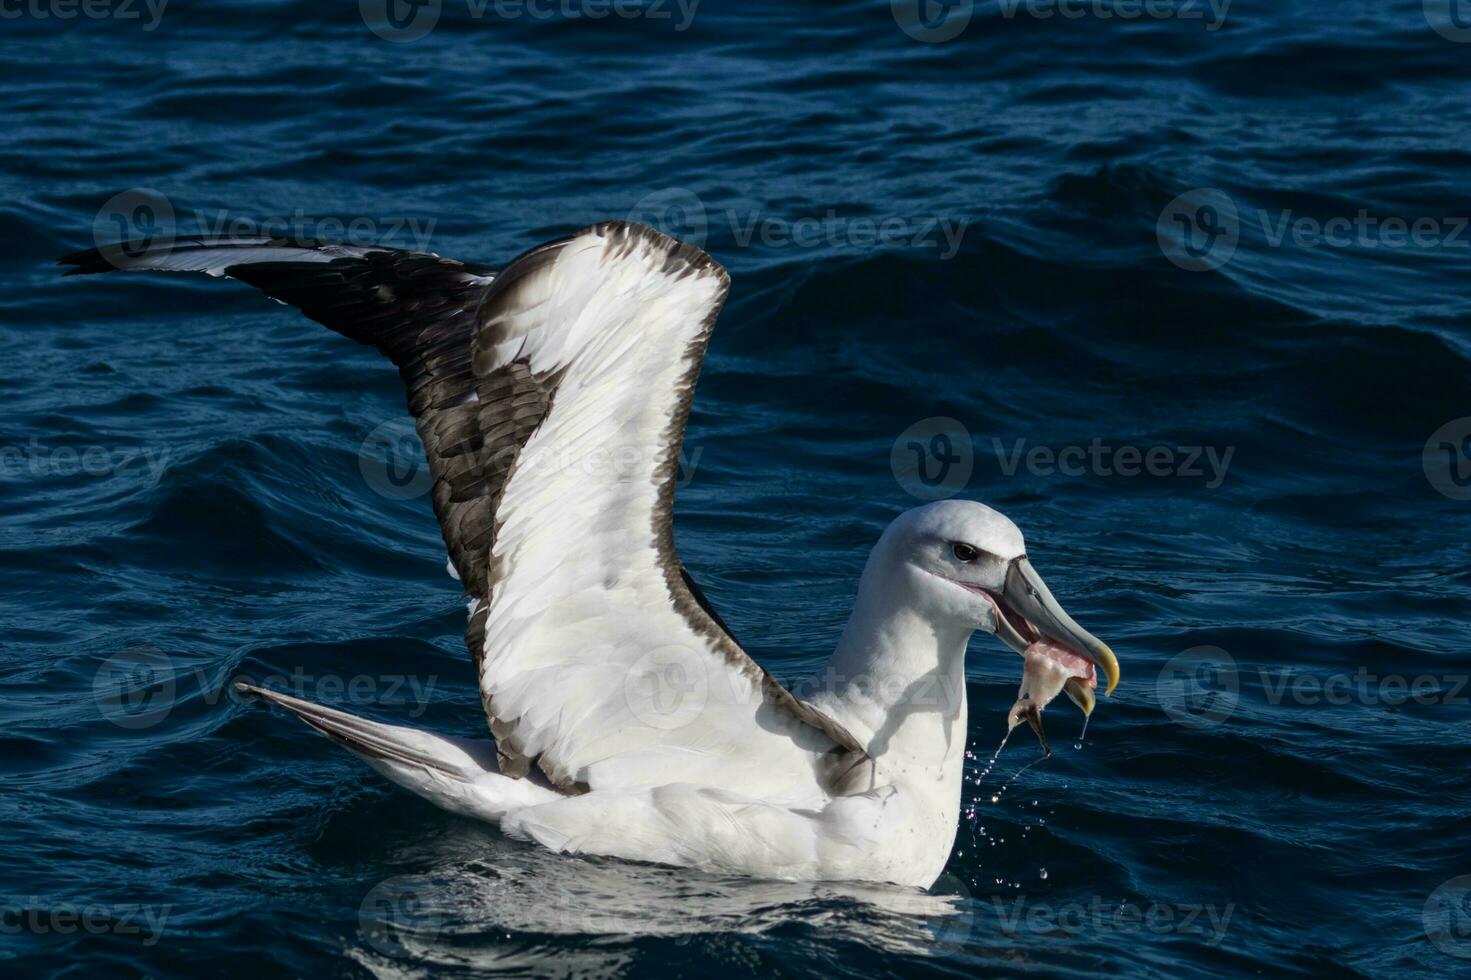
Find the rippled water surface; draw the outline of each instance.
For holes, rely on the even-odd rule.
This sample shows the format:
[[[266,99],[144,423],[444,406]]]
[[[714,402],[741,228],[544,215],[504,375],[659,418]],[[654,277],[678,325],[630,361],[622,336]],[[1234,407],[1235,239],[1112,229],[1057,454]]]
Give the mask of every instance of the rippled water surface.
[[[1471,46],[1448,4],[1239,0],[1218,17],[1103,17],[1128,3],[1043,18],[1044,4],[910,4],[704,0],[687,21],[673,3],[594,21],[444,1],[430,31],[412,17],[372,32],[354,4],[183,1],[65,19],[41,0],[1,24],[0,335],[0,788],[0,971],[18,975],[609,975],[1453,976],[1471,959],[1471,761],[1468,540],[1471,518]],[[374,454],[408,431],[397,374],[375,355],[234,283],[160,275],[61,280],[51,261],[99,236],[268,230],[375,240],[493,264],[588,222],[631,215],[703,243],[735,277],[694,404],[676,526],[686,560],[743,643],[783,679],[811,672],[836,642],[868,547],[915,495],[954,489],[1004,510],[1026,531],[1031,558],[1072,613],[1121,654],[1124,682],[1076,749],[1076,715],[1061,704],[1048,713],[1057,757],[1011,778],[1037,751],[1019,737],[968,795],[956,848],[937,892],[761,883],[544,854],[401,793],[303,725],[225,692],[230,677],[282,675],[311,697],[466,735],[485,730],[461,637],[464,611],[411,456]],[[1020,670],[1016,657],[982,636],[969,654],[970,733],[978,777],[1001,736]],[[153,679],[119,700],[112,678],[143,664]],[[916,444],[935,491],[904,465]]]

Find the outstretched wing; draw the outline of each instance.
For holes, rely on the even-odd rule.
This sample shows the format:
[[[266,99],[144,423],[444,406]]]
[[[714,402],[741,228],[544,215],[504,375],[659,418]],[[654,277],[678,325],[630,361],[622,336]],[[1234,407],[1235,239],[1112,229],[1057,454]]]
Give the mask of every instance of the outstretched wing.
[[[711,329],[729,287],[726,272],[702,252],[642,226],[607,222],[529,251],[500,274],[433,256],[391,250],[274,240],[198,240],[136,254],[90,251],[61,260],[83,273],[117,268],[209,271],[251,283],[341,333],[379,348],[400,368],[435,481],[434,502],[453,563],[473,602],[467,638],[505,775],[525,775],[534,766],[565,791],[685,782],[722,785],[767,800],[799,802],[851,788],[868,776],[868,758],[849,733],[812,707],[796,700],[739,647],[694,588],[674,551],[672,509],[679,450],[695,382]]]
[[[570,789],[681,782],[718,783],[769,799],[809,790],[847,772],[863,755],[850,735],[814,709],[797,701],[744,652],[689,589],[676,554],[672,522],[676,469],[693,390],[710,332],[728,290],[729,276],[707,254],[642,226],[609,222],[532,251],[505,270],[487,292],[473,344],[473,368],[482,386],[519,369],[549,387],[550,412],[518,453],[497,506],[487,596],[473,614],[485,625],[480,684],[506,771],[522,771],[536,763],[554,784]]]

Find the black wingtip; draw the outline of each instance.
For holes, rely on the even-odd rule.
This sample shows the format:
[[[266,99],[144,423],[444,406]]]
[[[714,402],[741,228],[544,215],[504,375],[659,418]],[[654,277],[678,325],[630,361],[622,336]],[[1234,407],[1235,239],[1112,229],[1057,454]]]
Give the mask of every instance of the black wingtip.
[[[92,274],[116,270],[117,265],[108,259],[108,252],[115,254],[122,251],[125,246],[115,245],[101,248],[95,248],[74,252],[56,259],[57,266],[71,266],[62,275],[66,276]]]

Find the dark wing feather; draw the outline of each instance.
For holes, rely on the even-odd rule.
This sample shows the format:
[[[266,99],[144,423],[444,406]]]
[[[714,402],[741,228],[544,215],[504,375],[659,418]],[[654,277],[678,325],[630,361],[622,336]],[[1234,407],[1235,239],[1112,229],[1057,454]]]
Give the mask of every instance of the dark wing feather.
[[[254,286],[336,332],[380,351],[399,368],[433,478],[432,500],[451,560],[468,596],[484,597],[491,526],[491,506],[505,478],[506,464],[546,410],[546,389],[524,372],[511,371],[478,393],[470,362],[470,341],[480,300],[496,274],[493,269],[428,254],[371,246],[344,245],[283,238],[203,238],[172,241],[136,251],[113,247],[77,252],[60,260],[70,275],[122,270],[198,271],[227,276]],[[481,426],[486,418],[497,420],[486,429]]]

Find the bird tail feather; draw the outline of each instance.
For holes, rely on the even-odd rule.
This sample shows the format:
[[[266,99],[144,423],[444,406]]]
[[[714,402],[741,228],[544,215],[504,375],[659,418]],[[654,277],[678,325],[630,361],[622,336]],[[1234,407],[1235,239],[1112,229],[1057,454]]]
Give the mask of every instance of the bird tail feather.
[[[563,798],[557,791],[528,779],[512,779],[499,773],[495,742],[443,736],[412,727],[387,725],[262,687],[241,683],[235,686],[242,693],[258,696],[287,710],[325,737],[351,751],[392,781],[443,808],[473,818],[498,822],[509,812]]]

